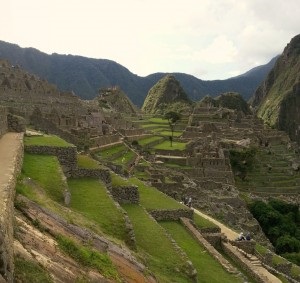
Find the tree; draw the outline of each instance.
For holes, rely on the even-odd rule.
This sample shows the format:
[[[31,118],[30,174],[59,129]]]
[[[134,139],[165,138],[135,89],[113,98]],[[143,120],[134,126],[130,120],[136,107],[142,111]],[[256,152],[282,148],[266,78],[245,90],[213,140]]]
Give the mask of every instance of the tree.
[[[174,130],[176,124],[181,118],[180,114],[176,112],[172,111],[170,111],[165,114],[164,118],[168,120],[168,123],[171,131],[170,142],[170,146],[172,147],[173,138]]]

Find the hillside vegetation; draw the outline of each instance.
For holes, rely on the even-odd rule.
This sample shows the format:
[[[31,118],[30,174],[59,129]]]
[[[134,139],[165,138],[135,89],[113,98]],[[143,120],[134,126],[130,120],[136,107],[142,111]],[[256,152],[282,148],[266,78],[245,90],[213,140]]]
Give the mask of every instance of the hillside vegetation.
[[[49,55],[32,48],[20,48],[18,45],[0,41],[0,57],[7,59],[14,65],[19,65],[23,68],[58,86],[61,91],[73,91],[83,99],[92,99],[97,96],[100,88],[105,88],[118,85],[129,97],[135,105],[141,106],[150,88],[166,75],[165,73],[158,73],[150,74],[145,77],[141,77],[131,72],[123,66],[113,61],[104,59],[95,59],[71,55],[61,55],[56,53]],[[264,78],[275,63],[275,59],[272,59],[268,64],[254,68],[242,75],[224,80],[205,81],[184,73],[173,73],[180,82],[187,93],[190,99],[195,101],[199,100],[208,94],[215,96],[223,92],[234,91],[241,93],[245,100],[249,99],[257,87]]]
[[[300,92],[300,35],[296,35],[291,41],[284,50],[282,55],[280,56],[275,65],[268,75],[265,81],[259,86],[252,99],[252,106],[257,109],[257,115],[263,119],[267,124],[271,126],[287,132],[292,140],[300,142],[300,137],[297,131],[300,118],[298,111],[300,104],[299,100]]]

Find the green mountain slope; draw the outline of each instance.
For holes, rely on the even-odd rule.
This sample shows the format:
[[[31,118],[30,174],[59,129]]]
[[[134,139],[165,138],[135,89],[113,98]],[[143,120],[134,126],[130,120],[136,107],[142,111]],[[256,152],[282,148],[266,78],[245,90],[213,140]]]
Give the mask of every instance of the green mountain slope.
[[[98,95],[98,89],[116,86],[120,86],[122,90],[126,93],[134,104],[141,106],[150,88],[159,80],[167,74],[163,73],[156,73],[143,77],[137,76],[121,65],[113,61],[104,59],[93,59],[80,56],[53,54],[49,55],[33,48],[22,48],[15,44],[0,41],[0,58],[8,59],[13,65],[19,65],[26,70],[37,75],[58,86],[61,91],[73,91],[83,99],[91,99]],[[190,99],[195,101],[199,100],[208,94],[213,96],[230,91],[235,91],[241,94],[245,100],[248,100],[262,80],[273,66],[275,60],[271,60],[268,64],[257,67],[242,75],[225,80],[204,81],[190,75],[182,73],[173,73],[187,93]]]
[[[251,102],[252,106],[256,108],[258,116],[262,118],[265,122],[271,126],[287,132],[293,140],[300,142],[300,136],[298,132],[298,127],[300,120],[300,115],[298,110],[300,106],[300,99],[299,101],[300,93],[300,35],[296,35],[286,47],[266,79],[259,87],[254,95]]]
[[[184,90],[176,79],[173,75],[167,75],[158,81],[150,90],[144,102],[142,109],[145,113],[153,114],[155,113],[167,111],[176,103],[176,108],[178,108],[173,110],[179,111],[181,109],[189,108],[191,102],[188,97]]]

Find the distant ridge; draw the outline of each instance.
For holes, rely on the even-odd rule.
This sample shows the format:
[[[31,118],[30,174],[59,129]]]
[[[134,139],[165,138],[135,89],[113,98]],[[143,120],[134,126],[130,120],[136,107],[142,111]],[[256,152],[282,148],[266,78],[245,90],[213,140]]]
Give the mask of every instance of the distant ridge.
[[[15,44],[0,41],[0,58],[8,59],[13,65],[19,65],[24,69],[39,76],[56,85],[62,91],[73,91],[79,96],[84,99],[92,99],[98,95],[100,88],[105,88],[115,86],[119,86],[128,96],[133,103],[138,106],[142,105],[147,94],[151,87],[167,73],[156,73],[143,77],[134,74],[123,66],[111,60],[86,58],[81,56],[53,54],[49,55],[33,48],[22,48]],[[171,73],[174,75],[188,95],[190,99],[196,101],[202,98],[206,95],[216,96],[223,92],[234,91],[240,93],[246,101],[248,100],[265,77],[274,64],[274,59],[267,64],[253,69],[242,75],[225,80],[204,81],[188,74],[180,73]]]

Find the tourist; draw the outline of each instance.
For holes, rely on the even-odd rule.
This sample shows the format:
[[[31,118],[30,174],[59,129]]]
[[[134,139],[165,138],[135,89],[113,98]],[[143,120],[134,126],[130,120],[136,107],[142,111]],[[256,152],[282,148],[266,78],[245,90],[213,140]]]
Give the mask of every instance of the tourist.
[[[246,240],[249,241],[251,240],[251,236],[249,232],[246,234]]]
[[[243,232],[241,232],[236,240],[239,241],[245,240],[245,237]]]
[[[192,199],[190,196],[188,199],[188,204],[187,202],[188,207],[190,207],[191,209],[192,203]]]

